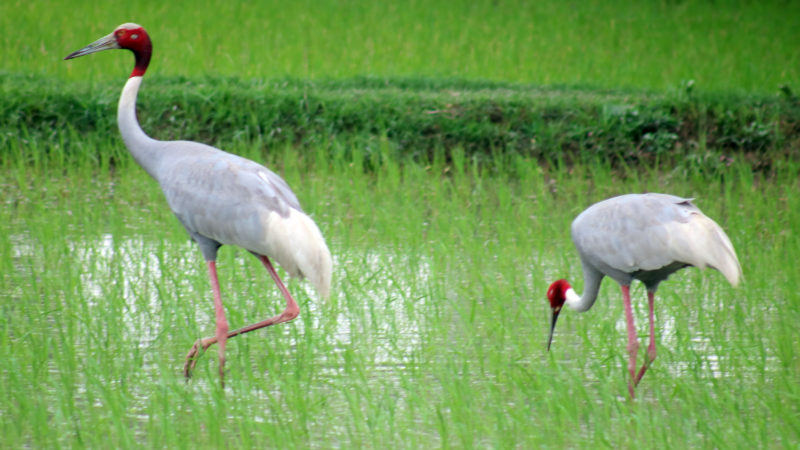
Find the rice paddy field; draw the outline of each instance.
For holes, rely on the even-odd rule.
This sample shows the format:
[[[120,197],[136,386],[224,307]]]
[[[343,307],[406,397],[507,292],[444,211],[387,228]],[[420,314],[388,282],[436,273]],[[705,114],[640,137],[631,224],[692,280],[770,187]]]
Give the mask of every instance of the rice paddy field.
[[[800,164],[796,118],[800,38],[795,2],[581,2],[566,6],[555,2],[318,2],[304,2],[83,4],[56,6],[42,2],[4,2],[0,7],[2,70],[0,74],[0,346],[0,448],[535,448],[539,447],[794,448],[800,443],[800,271]],[[66,63],[61,58],[131,20],[147,27],[156,49],[142,92],[144,129],[158,137],[199,139],[263,163],[284,177],[324,234],[334,258],[333,295],[323,302],[305,281],[288,281],[302,311],[297,320],[228,341],[225,388],[219,384],[215,351],[203,355],[190,382],[182,376],[184,357],[196,339],[214,334],[214,311],[203,257],[168,208],[159,187],[128,155],[114,125],[115,98],[131,68],[131,56],[110,51]],[[627,395],[626,331],[619,287],[606,279],[595,307],[586,313],[562,312],[551,352],[545,351],[551,311],[544,294],[550,282],[566,277],[581,291],[581,267],[568,232],[572,219],[593,202],[628,192],[666,192],[688,197],[728,232],[744,269],[744,283],[733,289],[716,270],[683,269],[661,285],[656,302],[657,357],[631,401]],[[415,128],[389,112],[413,110],[416,101],[448,104],[431,93],[472,99],[462,104],[530,111],[507,99],[548,105],[531,120],[574,108],[559,121],[582,121],[581,139],[550,139],[538,124],[528,131],[553,152],[534,153],[504,144],[479,147],[488,125],[463,113],[446,115],[458,130],[419,154],[408,150]],[[342,115],[279,123],[282,128],[305,126],[303,138],[273,139],[277,125],[265,125],[238,100],[249,85],[296,91],[300,111],[304,94],[353,101],[353,106],[390,105],[370,110],[386,127],[343,133]],[[693,88],[692,112],[719,109],[739,141],[727,139],[717,123],[668,124],[669,132],[640,133],[633,142],[616,140],[613,159],[601,152],[591,134],[617,135],[605,104],[632,104],[644,98],[684,99]],[[218,263],[223,300],[232,328],[278,313],[284,301],[258,261],[241,248],[222,247]],[[645,288],[636,283],[632,291],[640,341],[647,340]],[[629,157],[659,138],[667,142],[644,158]],[[596,125],[586,112],[601,103]],[[625,121],[645,110],[627,109]],[[316,119],[337,125],[307,126]],[[370,95],[382,83],[393,88]]]

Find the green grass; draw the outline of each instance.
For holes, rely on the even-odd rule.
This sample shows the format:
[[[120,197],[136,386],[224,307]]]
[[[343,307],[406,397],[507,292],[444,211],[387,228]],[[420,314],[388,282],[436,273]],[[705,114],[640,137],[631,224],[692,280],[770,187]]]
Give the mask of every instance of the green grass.
[[[217,386],[215,352],[205,354],[189,384],[181,376],[183,358],[195,339],[213,332],[213,308],[201,256],[169,211],[156,184],[124,154],[114,172],[88,164],[62,167],[7,166],[0,181],[4,206],[0,211],[0,329],[0,350],[5,358],[0,374],[0,428],[4,447],[363,447],[493,447],[590,446],[704,447],[791,446],[800,438],[797,400],[800,386],[798,279],[791,267],[800,255],[797,163],[779,163],[772,178],[752,173],[748,165],[735,163],[716,176],[661,167],[618,172],[601,164],[543,168],[534,160],[509,154],[479,168],[457,151],[449,164],[440,156],[427,165],[385,157],[386,147],[367,158],[362,147],[337,144],[307,157],[288,146],[274,148],[267,163],[283,174],[322,229],[335,256],[334,294],[328,302],[319,302],[304,282],[289,283],[301,305],[301,316],[292,323],[233,339],[228,345],[227,388]],[[626,400],[624,324],[618,287],[607,279],[595,308],[585,314],[563,313],[551,353],[544,352],[550,312],[543,295],[550,280],[565,276],[581,287],[579,262],[568,236],[570,219],[591,203],[621,192],[662,191],[696,197],[698,205],[728,231],[744,267],[744,284],[733,290],[716,271],[684,270],[662,285],[656,307],[659,356],[637,391],[635,403]],[[276,313],[282,305],[278,293],[256,260],[241,250],[225,247],[220,256],[222,294],[233,327]],[[640,336],[646,338],[644,288],[633,289]],[[259,159],[254,147],[227,143],[230,150]],[[88,153],[107,143],[99,140],[86,143]]]
[[[146,132],[159,139],[189,139],[214,144],[233,141],[268,149],[290,143],[301,153],[313,153],[318,146],[358,143],[369,157],[379,146],[389,146],[391,159],[410,157],[428,163],[440,149],[449,161],[454,151],[464,151],[467,157],[489,160],[499,153],[520,154],[545,160],[588,161],[598,159],[637,165],[665,164],[706,166],[710,172],[729,159],[745,159],[757,170],[770,172],[774,160],[789,157],[797,159],[800,146],[800,102],[792,95],[667,93],[570,87],[543,87],[528,84],[415,77],[388,79],[364,77],[323,81],[284,79],[267,81],[215,77],[179,78],[148,77],[138,100],[139,117]],[[82,164],[87,159],[99,165],[119,160],[118,147],[107,146],[97,153],[87,153],[83,143],[93,135],[117,136],[116,106],[122,80],[89,84],[36,76],[0,75],[0,163],[22,159]],[[26,155],[16,153],[16,139],[24,139],[31,146],[43,146],[43,151]]]
[[[286,3],[275,1],[237,3],[214,1],[172,2],[110,2],[101,8],[89,2],[58,3],[9,1],[0,5],[0,47],[4,71],[93,80],[120,79],[129,73],[131,61],[117,54],[94,56],[91,61],[61,62],[65,55],[110,32],[122,22],[138,22],[149,30],[156,48],[151,73],[164,76],[209,74],[253,78],[337,79],[368,75],[378,77],[417,76],[524,82],[540,85],[585,85],[616,88],[675,89],[693,79],[698,90],[723,92],[736,91],[773,93],[783,84],[795,85],[800,77],[800,34],[796,32],[800,10],[796,2],[686,1],[536,2],[508,1],[415,1],[391,2],[315,0]]]

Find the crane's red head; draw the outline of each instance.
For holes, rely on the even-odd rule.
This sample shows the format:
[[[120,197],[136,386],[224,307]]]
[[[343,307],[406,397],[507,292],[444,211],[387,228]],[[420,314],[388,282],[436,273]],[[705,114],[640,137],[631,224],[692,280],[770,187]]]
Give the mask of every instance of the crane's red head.
[[[130,50],[135,54],[136,63],[130,77],[139,76],[143,76],[149,64],[152,52],[152,44],[149,37],[144,28],[139,25],[131,23],[127,23],[117,27],[112,33],[92,43],[87,46],[68,55],[65,59],[70,59],[96,52],[112,49],[126,49]]]
[[[547,293],[547,297],[551,305],[551,309],[561,308],[566,300],[566,291],[572,287],[565,279],[561,279],[552,283],[548,289]]]
[[[547,297],[550,303],[552,311],[552,318],[550,334],[549,335],[547,348],[549,352],[554,330],[558,316],[566,300],[566,293],[572,286],[563,278],[552,283],[548,289],[547,293]]]

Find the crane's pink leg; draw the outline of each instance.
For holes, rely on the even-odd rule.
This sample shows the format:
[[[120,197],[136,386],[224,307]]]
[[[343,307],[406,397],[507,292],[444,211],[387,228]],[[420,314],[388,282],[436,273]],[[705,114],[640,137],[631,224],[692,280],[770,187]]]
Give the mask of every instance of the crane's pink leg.
[[[184,368],[184,373],[187,378],[191,378],[191,373],[195,366],[199,354],[215,343],[220,342],[223,347],[226,339],[250,332],[265,327],[293,320],[299,313],[299,307],[278,275],[268,258],[262,255],[258,255],[259,259],[265,267],[286,300],[287,304],[285,310],[280,314],[265,320],[230,332],[222,336],[218,334],[215,336],[198,340],[188,354]],[[216,283],[216,271],[214,274],[214,280]],[[219,288],[217,284],[217,292],[218,297]],[[221,300],[219,303],[221,309]]]
[[[631,378],[629,382],[629,392],[632,398],[634,398],[634,383],[636,372],[636,361],[639,344],[636,332],[630,297],[630,286],[621,286],[625,311],[628,336],[628,341],[627,350],[629,354],[629,363],[628,367]]]
[[[649,345],[647,351],[647,358],[636,377],[635,381],[635,385],[638,385],[641,379],[651,363],[655,360],[656,356],[654,321],[654,292],[648,291],[649,314],[650,334]]]
[[[224,387],[224,379],[225,349],[229,327],[225,314],[222,302],[215,261],[207,261],[208,270],[212,288],[216,319],[216,332],[213,338],[202,339],[197,341],[192,348],[187,356],[187,361],[184,368],[187,379],[190,375],[190,371],[193,369],[200,346],[204,352],[212,343],[219,342],[218,353],[220,381]],[[190,361],[192,361],[191,368],[187,367]]]
[[[290,321],[299,316],[299,307],[277,274],[269,259],[265,256],[259,254],[259,258],[279,288],[287,302],[285,310],[280,314],[265,320],[233,331],[228,334],[228,338],[269,326]]]

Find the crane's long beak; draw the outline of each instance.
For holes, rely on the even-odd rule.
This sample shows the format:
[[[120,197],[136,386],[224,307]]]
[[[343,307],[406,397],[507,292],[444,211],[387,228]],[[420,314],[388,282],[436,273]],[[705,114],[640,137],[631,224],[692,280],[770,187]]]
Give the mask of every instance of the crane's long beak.
[[[548,340],[547,349],[549,352],[551,344],[557,320],[558,317],[561,310],[560,306],[552,309],[553,312],[552,317],[551,327]]]
[[[85,47],[70,54],[64,58],[65,60],[74,58],[92,53],[110,49],[120,49],[113,32],[105,37],[101,38]]]

